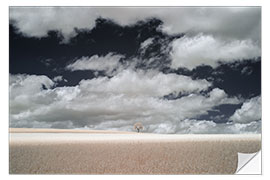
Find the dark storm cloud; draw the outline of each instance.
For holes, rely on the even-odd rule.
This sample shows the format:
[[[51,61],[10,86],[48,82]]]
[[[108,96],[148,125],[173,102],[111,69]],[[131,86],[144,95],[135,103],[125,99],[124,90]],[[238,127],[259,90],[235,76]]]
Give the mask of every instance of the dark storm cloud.
[[[256,113],[260,108],[261,81],[260,76],[261,70],[260,47],[260,8],[157,8],[153,10],[145,8],[16,8],[10,8],[10,127],[84,128],[103,129],[132,130],[132,124],[138,121],[142,121],[148,132],[163,133],[260,133],[260,114]],[[250,20],[244,18],[249,16]],[[250,111],[248,115],[244,113]]]

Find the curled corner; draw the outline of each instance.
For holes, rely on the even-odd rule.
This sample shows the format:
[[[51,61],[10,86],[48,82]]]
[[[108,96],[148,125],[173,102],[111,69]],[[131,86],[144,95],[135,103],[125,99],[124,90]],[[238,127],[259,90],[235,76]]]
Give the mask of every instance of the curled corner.
[[[261,151],[257,151],[259,152],[251,153],[238,153],[238,164],[237,169],[235,173],[236,174],[261,174]]]

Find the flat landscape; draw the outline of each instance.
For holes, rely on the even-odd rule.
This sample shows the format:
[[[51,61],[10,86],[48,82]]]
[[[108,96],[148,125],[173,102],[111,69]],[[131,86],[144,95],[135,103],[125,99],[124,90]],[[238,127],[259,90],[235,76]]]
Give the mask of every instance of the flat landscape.
[[[203,135],[199,134],[195,135],[163,134],[134,133],[130,132],[79,130],[66,130],[30,129],[10,129],[9,144],[9,170],[10,174],[234,174],[237,168],[237,153],[253,153],[261,150],[261,134],[225,134]]]

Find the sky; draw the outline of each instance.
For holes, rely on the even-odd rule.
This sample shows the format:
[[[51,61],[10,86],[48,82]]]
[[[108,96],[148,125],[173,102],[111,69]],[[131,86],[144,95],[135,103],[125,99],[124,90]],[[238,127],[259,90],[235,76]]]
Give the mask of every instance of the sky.
[[[217,134],[261,133],[261,9],[257,7],[189,7],[124,7],[120,8],[104,7],[10,7],[9,32],[10,59],[9,64],[9,96],[10,114],[9,123],[10,127],[87,129],[133,131],[133,125],[137,122],[141,122],[144,127],[143,132],[174,134]]]

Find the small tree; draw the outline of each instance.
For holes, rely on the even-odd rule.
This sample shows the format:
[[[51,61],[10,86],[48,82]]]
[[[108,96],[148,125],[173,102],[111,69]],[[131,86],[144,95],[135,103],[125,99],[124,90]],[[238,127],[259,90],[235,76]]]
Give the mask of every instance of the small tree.
[[[134,129],[137,130],[138,134],[143,128],[143,127],[142,123],[138,122],[134,124]]]

